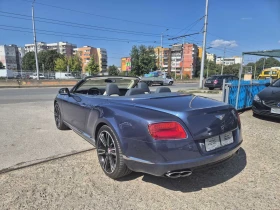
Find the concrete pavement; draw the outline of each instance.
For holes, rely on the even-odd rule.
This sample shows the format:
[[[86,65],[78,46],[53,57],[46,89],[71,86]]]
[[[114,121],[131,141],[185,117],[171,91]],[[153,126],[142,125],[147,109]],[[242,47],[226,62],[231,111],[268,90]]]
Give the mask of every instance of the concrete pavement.
[[[213,209],[217,210],[232,209],[246,210],[251,209],[259,210],[268,209],[280,209],[280,193],[279,188],[280,184],[279,155],[280,146],[278,137],[280,136],[279,123],[271,120],[254,118],[251,111],[241,114],[244,141],[240,153],[229,161],[215,167],[194,172],[191,176],[178,179],[170,179],[139,173],[134,173],[117,181],[111,179],[105,176],[99,165],[95,150],[51,161],[6,173],[0,175],[0,209],[113,209],[205,209]],[[85,141],[77,136],[80,142]]]

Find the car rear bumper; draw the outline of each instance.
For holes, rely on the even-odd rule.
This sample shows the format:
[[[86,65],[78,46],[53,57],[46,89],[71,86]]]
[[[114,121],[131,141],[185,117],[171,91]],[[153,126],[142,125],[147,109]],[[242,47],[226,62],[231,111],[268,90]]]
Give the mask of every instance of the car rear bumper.
[[[271,113],[271,108],[266,106],[261,103],[259,103],[255,101],[253,101],[252,109],[253,113],[257,114],[258,115],[271,117],[280,119],[280,114],[277,114]]]
[[[152,151],[148,150],[146,152],[146,154],[149,159],[144,160],[144,159],[132,157],[133,156],[124,156],[125,164],[133,171],[146,173],[157,176],[163,176],[169,172],[181,170],[195,170],[198,168],[207,167],[211,165],[220,163],[226,160],[235,155],[238,151],[241,145],[242,141],[242,136],[238,134],[238,137],[232,145],[228,145],[216,151],[211,152],[211,154],[202,154],[200,150],[194,148],[190,149],[190,147],[186,146],[177,151],[170,149],[170,152],[168,152],[168,147],[165,148],[167,151],[161,153],[161,148],[157,149],[156,153],[162,160],[160,161],[154,160],[153,155],[148,155]],[[173,153],[173,155],[177,155],[177,161],[170,161],[171,158],[162,155],[168,153]]]

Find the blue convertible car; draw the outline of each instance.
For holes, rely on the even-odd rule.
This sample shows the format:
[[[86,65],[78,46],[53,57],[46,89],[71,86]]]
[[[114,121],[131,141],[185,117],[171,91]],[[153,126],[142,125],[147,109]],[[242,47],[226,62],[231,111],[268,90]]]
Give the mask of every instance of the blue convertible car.
[[[164,176],[172,178],[183,177],[191,175],[192,171],[198,168],[222,162],[228,159],[237,153],[242,142],[241,127],[239,116],[236,110],[230,105],[210,99],[189,94],[174,93],[167,87],[158,87],[155,92],[151,92],[146,84],[141,82],[135,77],[95,76],[97,77],[87,77],[79,82],[69,91],[67,87],[60,89],[58,94],[54,101],[54,108],[55,122],[58,129],[71,129],[95,146],[100,164],[106,175],[114,179],[127,175],[132,171],[148,173],[157,176]]]

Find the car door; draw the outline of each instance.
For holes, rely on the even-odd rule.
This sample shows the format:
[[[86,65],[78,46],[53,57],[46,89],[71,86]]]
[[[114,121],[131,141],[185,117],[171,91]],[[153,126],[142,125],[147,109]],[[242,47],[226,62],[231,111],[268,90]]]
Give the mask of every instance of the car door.
[[[88,103],[88,99],[82,94],[74,93],[70,93],[70,96],[65,100],[64,101],[62,106],[64,115],[63,116],[64,120],[69,124],[80,131],[83,132],[85,131],[85,123],[88,113],[88,109],[87,105]]]

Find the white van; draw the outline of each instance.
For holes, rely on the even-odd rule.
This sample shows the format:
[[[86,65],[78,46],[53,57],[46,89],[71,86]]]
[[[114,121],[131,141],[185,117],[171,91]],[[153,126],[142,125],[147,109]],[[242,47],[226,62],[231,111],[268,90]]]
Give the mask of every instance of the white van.
[[[55,78],[58,79],[75,79],[75,78],[71,73],[63,72],[56,72],[55,74]]]

